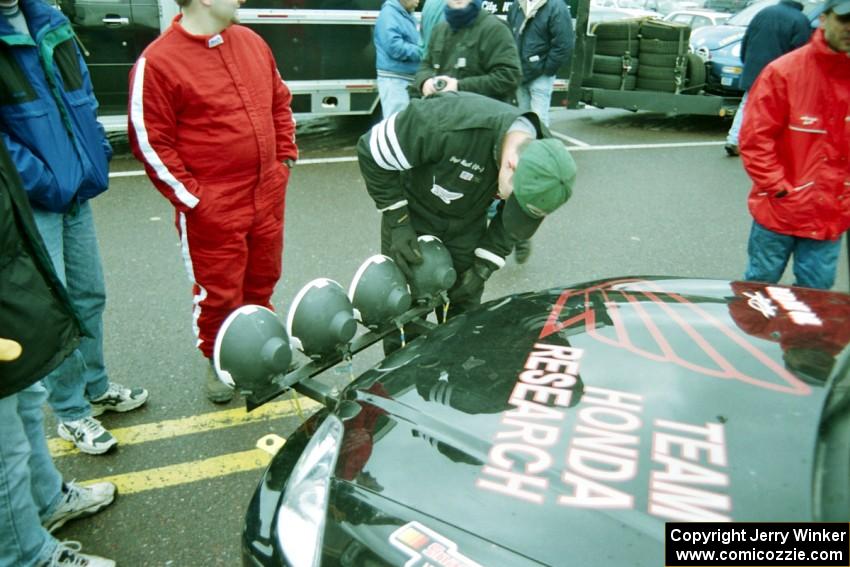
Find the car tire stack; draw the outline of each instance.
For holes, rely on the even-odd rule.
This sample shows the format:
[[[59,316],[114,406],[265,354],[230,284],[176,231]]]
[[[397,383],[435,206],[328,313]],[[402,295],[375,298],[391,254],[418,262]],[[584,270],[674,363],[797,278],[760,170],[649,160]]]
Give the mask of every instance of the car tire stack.
[[[596,38],[591,75],[585,80],[585,85],[589,87],[614,90],[632,90],[636,88],[639,65],[638,56],[641,19],[599,22],[594,26],[592,31]]]
[[[640,27],[639,51],[641,55],[640,66],[637,75],[637,89],[665,92],[679,92],[686,87],[688,55],[688,45],[690,34],[690,27],[683,24],[653,20],[645,20]]]

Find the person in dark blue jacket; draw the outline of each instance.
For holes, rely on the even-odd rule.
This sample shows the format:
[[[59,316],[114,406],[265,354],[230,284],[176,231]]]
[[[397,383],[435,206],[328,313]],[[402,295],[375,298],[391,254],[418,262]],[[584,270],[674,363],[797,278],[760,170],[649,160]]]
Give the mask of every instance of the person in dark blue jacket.
[[[569,8],[563,0],[517,0],[512,3],[508,13],[507,19],[518,48],[522,71],[522,79],[516,91],[517,104],[521,111],[534,111],[548,128],[550,122],[549,113],[556,72],[571,60],[575,40]],[[514,253],[517,262],[521,264],[528,261],[531,251],[531,240],[521,240],[516,243]]]
[[[93,417],[105,411],[128,411],[145,403],[149,393],[142,388],[128,389],[109,381],[103,359],[102,316],[105,304],[105,288],[91,208],[89,200],[107,189],[111,149],[96,115],[97,106],[87,68],[78,49],[70,23],[60,11],[40,0],[3,0],[0,14],[0,134],[23,181],[36,223],[60,279],[67,288],[75,308],[92,336],[83,339],[78,350],[45,377],[50,404],[59,421],[58,434],[86,453],[100,454],[115,446],[117,440]]]
[[[545,125],[549,126],[549,110],[556,72],[571,60],[575,40],[569,8],[564,0],[519,0],[512,3],[507,16],[509,24],[518,47],[522,70],[522,79],[516,94],[518,106],[522,111],[532,110],[539,116]]]
[[[736,156],[740,154],[738,147],[740,129],[743,122],[747,93],[762,69],[775,59],[807,43],[812,32],[811,24],[802,11],[803,5],[795,0],[782,0],[777,4],[766,7],[755,15],[746,29],[741,46],[741,58],[743,66],[740,86],[745,92],[733,119],[733,123],[727,135],[725,150],[729,156]]]
[[[376,23],[374,35],[376,54],[377,84],[384,118],[404,109],[409,102],[408,86],[412,83],[421,58],[420,37],[416,22],[412,14],[420,0],[385,0]]]

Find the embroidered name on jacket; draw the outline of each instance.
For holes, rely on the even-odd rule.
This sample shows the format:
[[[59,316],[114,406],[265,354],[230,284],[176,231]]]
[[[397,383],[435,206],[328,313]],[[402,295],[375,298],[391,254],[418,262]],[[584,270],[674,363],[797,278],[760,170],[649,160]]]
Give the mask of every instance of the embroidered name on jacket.
[[[450,191],[435,183],[434,183],[431,189],[431,193],[438,197],[440,199],[446,204],[449,205],[455,200],[462,198],[465,194]]]
[[[454,156],[449,157],[449,163],[459,164],[463,167],[479,172],[484,172],[485,167],[478,164],[474,162],[469,161],[465,159]]]

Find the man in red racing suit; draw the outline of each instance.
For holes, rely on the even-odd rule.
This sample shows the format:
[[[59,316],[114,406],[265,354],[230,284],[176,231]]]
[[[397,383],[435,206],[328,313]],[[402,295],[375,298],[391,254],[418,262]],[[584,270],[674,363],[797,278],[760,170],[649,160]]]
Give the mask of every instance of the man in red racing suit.
[[[194,294],[193,324],[199,350],[210,360],[217,332],[226,316],[244,303],[271,307],[270,298],[281,273],[285,192],[291,166],[297,157],[290,93],[279,74],[272,52],[262,39],[246,27],[237,25],[236,11],[243,0],[177,0],[184,11],[160,37],[146,48],[130,73],[129,134],[133,153],[141,160],[152,183],[174,206],[183,255]],[[233,395],[207,368],[206,394],[212,402],[227,402]]]
[[[829,0],[821,19],[821,25],[807,45],[772,62],[761,72],[749,94],[740,147],[743,163],[753,182],[748,207],[754,219],[748,247],[749,257],[745,280],[775,283],[780,279],[790,257],[794,255],[795,285],[829,290],[834,283],[841,236],[850,226],[850,52],[850,0]]]

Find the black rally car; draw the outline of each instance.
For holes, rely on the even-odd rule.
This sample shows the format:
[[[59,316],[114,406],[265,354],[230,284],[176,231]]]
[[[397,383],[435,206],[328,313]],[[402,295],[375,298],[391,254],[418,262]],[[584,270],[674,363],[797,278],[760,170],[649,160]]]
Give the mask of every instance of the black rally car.
[[[343,391],[334,410],[321,410],[290,436],[265,473],[248,509],[243,539],[244,565],[365,566],[663,565],[664,521],[850,521],[850,420],[848,388],[850,378],[850,295],[753,283],[667,278],[624,278],[501,298],[437,327],[360,376]]]

